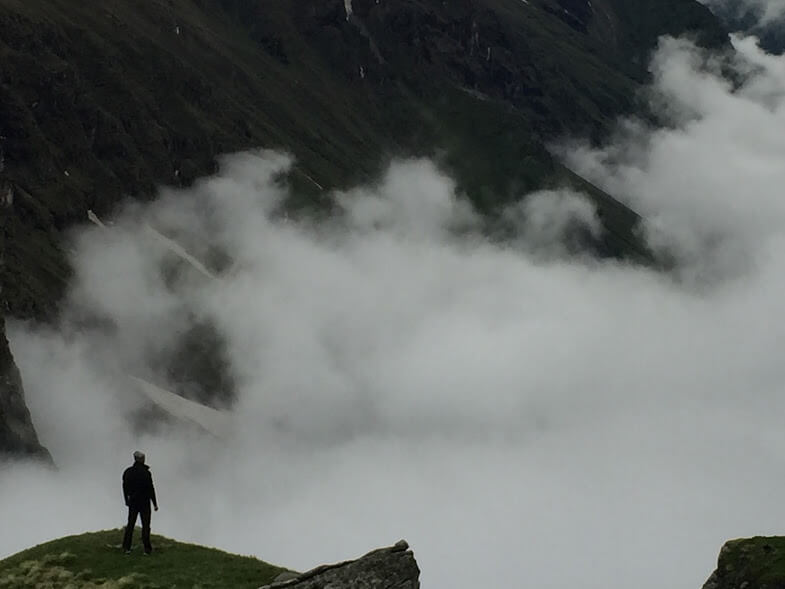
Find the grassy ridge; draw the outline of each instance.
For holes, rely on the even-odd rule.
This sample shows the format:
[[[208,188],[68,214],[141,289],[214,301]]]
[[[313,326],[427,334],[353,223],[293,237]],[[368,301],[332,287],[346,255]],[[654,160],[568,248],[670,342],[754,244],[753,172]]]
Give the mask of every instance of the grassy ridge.
[[[182,588],[251,589],[269,583],[283,570],[252,557],[241,556],[197,545],[182,543],[157,535],[151,536],[155,552],[150,556],[143,556],[138,544],[138,530],[136,536],[136,546],[131,555],[124,555],[120,547],[122,529],[116,529],[61,538],[26,550],[0,562],[0,588],[14,589],[48,587],[52,589],[133,588],[147,589]]]

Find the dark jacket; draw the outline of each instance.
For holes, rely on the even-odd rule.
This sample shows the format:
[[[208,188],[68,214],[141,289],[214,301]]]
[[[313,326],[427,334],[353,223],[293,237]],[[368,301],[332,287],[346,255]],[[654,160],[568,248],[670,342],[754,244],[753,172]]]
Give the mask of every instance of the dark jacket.
[[[123,483],[123,493],[126,506],[142,509],[144,508],[149,509],[150,500],[157,507],[156,496],[151,474],[148,466],[141,463],[136,463],[124,471],[122,479]]]

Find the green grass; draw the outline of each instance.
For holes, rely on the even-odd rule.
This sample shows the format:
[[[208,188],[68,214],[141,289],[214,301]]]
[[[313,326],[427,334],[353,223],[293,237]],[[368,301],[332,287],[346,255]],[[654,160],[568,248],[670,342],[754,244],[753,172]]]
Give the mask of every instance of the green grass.
[[[152,535],[154,551],[149,557],[142,554],[137,530],[134,549],[130,555],[125,555],[120,548],[122,529],[116,529],[61,538],[26,550],[0,562],[0,589],[48,587],[52,589],[131,588],[157,589],[172,588],[222,588],[226,589],[255,588],[269,583],[284,570],[252,557],[237,555],[206,547],[178,542],[162,536]]]

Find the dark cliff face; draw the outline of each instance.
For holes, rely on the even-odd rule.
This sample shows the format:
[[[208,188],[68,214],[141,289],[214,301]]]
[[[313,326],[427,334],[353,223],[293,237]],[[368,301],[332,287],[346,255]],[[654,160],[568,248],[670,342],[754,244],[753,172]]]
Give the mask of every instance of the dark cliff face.
[[[360,70],[373,79],[402,79],[421,90],[434,83],[475,91],[488,97],[508,102],[532,121],[536,134],[550,136],[559,131],[599,133],[620,113],[630,109],[636,84],[646,78],[648,57],[661,34],[690,35],[706,46],[720,46],[728,42],[726,33],[706,8],[695,2],[679,0],[648,1],[531,0],[527,2],[510,2],[502,0],[400,1],[352,0],[352,17],[347,19],[342,0],[319,2],[304,1],[299,12],[298,24],[329,62],[332,69],[354,78]]]
[[[5,331],[5,320],[0,309],[0,461],[12,456],[32,456],[47,461],[51,461],[49,454],[40,444],[25,400],[21,376],[11,353]],[[0,271],[4,270],[2,254],[9,239],[8,229],[14,196],[12,188],[3,178],[5,163],[2,151],[0,151]]]
[[[299,165],[289,179],[294,194],[292,206],[322,206],[327,190],[372,178],[392,155],[438,155],[481,212],[490,215],[529,190],[575,180],[544,149],[544,141],[567,133],[602,138],[618,115],[636,109],[635,91],[646,77],[646,57],[660,34],[690,32],[709,44],[722,44],[724,32],[704,7],[691,0],[449,0],[352,0],[352,15],[347,15],[344,0],[176,0],[142,3],[125,0],[100,5],[72,0],[30,0],[0,5],[0,141],[2,193],[9,194],[3,232],[2,309],[7,316],[55,321],[71,276],[62,245],[69,228],[86,221],[88,210],[107,216],[123,198],[150,199],[159,184],[184,185],[213,170],[217,154],[255,147],[283,148],[295,155]],[[590,188],[607,231],[592,247],[602,255],[645,258],[634,232],[637,216],[608,196]],[[226,382],[175,361],[168,370],[175,380]]]
[[[28,408],[25,401],[21,377],[19,371],[14,363],[5,334],[5,326],[3,321],[0,325],[0,461],[9,456],[30,456],[40,459],[45,462],[52,462],[47,450],[40,445]]]

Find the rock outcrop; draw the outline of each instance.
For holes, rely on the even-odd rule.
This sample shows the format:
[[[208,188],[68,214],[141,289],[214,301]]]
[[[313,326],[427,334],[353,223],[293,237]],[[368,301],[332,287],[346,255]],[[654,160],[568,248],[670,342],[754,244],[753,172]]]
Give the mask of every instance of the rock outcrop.
[[[13,358],[5,332],[5,317],[0,309],[0,459],[11,456],[32,456],[51,461],[50,453],[40,445],[28,408],[25,402],[21,376]],[[13,188],[3,179],[4,163],[4,154],[0,145],[0,272],[4,271],[3,256],[7,233],[9,213],[13,203]]]
[[[5,333],[5,320],[0,316],[0,459],[11,456],[32,456],[51,463],[51,458],[47,450],[40,445],[28,408],[25,403],[24,395],[20,373],[14,362]]]
[[[265,586],[262,589],[419,589],[419,568],[406,540],[401,540],[393,546],[373,551],[358,559],[330,565],[324,565],[302,574],[282,573],[273,584]]]
[[[717,568],[704,585],[702,589],[785,589],[785,537],[755,537],[747,539],[740,539],[727,542],[720,551]]]

